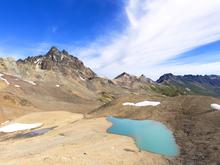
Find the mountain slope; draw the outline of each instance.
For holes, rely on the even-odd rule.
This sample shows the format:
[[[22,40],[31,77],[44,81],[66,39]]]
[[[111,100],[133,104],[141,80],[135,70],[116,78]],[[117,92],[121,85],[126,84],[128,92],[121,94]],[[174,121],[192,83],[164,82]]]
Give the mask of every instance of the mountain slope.
[[[162,76],[157,80],[157,83],[169,86],[174,86],[177,88],[187,91],[188,93],[195,94],[208,95],[218,97],[220,96],[220,76],[214,75],[204,75],[206,76],[198,75],[192,75],[176,76],[172,74],[166,74]]]
[[[4,59],[0,58],[0,123],[9,120],[15,120],[20,116],[27,115],[27,120],[17,119],[23,122],[28,121],[33,122],[34,120],[43,122],[46,129],[52,127],[52,131],[38,137],[28,137],[27,141],[18,132],[19,139],[16,134],[0,134],[0,141],[3,148],[1,152],[3,156],[8,158],[7,162],[12,160],[17,162],[18,155],[22,156],[26,155],[27,161],[34,160],[40,160],[44,162],[51,156],[50,164],[54,164],[60,155],[66,156],[65,150],[68,149],[70,155],[75,158],[78,156],[77,160],[84,160],[89,157],[89,163],[93,163],[101,155],[104,164],[114,164],[112,161],[120,161],[115,164],[123,164],[123,160],[132,164],[154,164],[158,160],[158,156],[164,159],[166,164],[212,164],[219,162],[219,119],[220,111],[215,111],[210,108],[210,104],[215,103],[220,105],[220,99],[207,96],[185,96],[188,94],[201,94],[218,96],[219,86],[219,76],[175,76],[171,74],[163,75],[156,83],[142,75],[140,77],[131,75],[127,73],[123,73],[112,80],[98,76],[78,59],[65,51],[61,51],[53,47],[45,54],[16,61],[10,58]],[[156,120],[162,122],[173,131],[178,144],[181,148],[181,152],[179,157],[170,159],[157,155],[152,163],[142,161],[148,159],[148,152],[139,152],[131,138],[129,144],[127,140],[125,144],[121,149],[122,140],[117,141],[113,139],[109,141],[109,134],[106,135],[107,125],[111,126],[103,117],[110,115],[118,117],[124,117],[134,119],[147,119]],[[141,102],[146,100],[153,101],[159,101],[161,104],[155,107],[151,106],[142,107],[124,106],[123,103],[130,102]],[[74,120],[75,116],[63,111],[80,113],[80,120]],[[80,139],[83,148],[79,147],[77,152],[73,150]],[[45,146],[44,140],[52,139],[49,147]],[[132,159],[136,157],[136,162],[129,161],[123,157],[128,157]],[[47,151],[40,158],[36,157],[43,150]],[[15,156],[13,160],[11,155],[12,149]],[[124,154],[123,155],[113,154],[115,152]],[[103,136],[107,142],[103,144]],[[126,148],[132,143],[132,148]],[[99,134],[101,128],[103,132]],[[20,152],[22,147],[24,152]],[[58,147],[55,151],[53,147]],[[62,111],[57,113],[53,111]],[[33,155],[36,159],[31,158]],[[24,135],[31,131],[27,131]],[[93,140],[97,139],[97,143]]]
[[[148,86],[155,84],[156,83],[152,80],[148,78],[147,78],[143,75],[142,75],[139,77],[132,75],[129,74],[125,72],[123,72],[123,73],[114,78],[113,81],[120,86],[124,88],[131,89],[142,89],[140,88],[144,85],[145,87]]]
[[[35,68],[37,68],[43,70],[49,70],[58,71],[62,73],[62,74],[66,76],[79,77],[82,79],[95,77],[97,75],[89,68],[85,67],[82,61],[81,61],[77,58],[69,54],[67,51],[63,50],[61,51],[56,48],[57,47],[52,47],[48,52],[47,54],[33,57],[29,57],[23,60],[21,60],[21,59],[17,61],[18,66],[27,65],[29,65]]]

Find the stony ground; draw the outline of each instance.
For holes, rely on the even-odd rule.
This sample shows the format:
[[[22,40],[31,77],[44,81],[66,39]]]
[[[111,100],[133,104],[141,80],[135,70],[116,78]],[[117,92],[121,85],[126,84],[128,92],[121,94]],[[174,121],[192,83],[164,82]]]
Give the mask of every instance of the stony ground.
[[[135,119],[151,119],[162,122],[169,128],[173,131],[178,145],[180,146],[181,154],[176,159],[170,161],[174,164],[195,165],[193,164],[205,165],[209,164],[218,165],[220,164],[220,119],[220,111],[215,111],[211,110],[210,105],[212,103],[216,103],[220,104],[220,100],[216,98],[209,97],[203,96],[189,96],[167,97],[144,95],[130,95],[114,101],[93,111],[86,116],[90,118],[101,116],[106,116],[110,115]],[[122,103],[127,101],[136,102],[142,101],[144,100],[162,101],[160,106],[154,107],[128,107],[122,106]]]
[[[70,83],[57,88],[55,81],[45,82],[38,83],[36,86],[11,76],[5,76],[11,85],[7,85],[2,81],[0,81],[0,123],[6,120],[17,120],[23,122],[44,122],[43,128],[54,128],[49,132],[40,136],[29,138],[22,138],[22,131],[19,135],[13,134],[0,134],[0,164],[39,164],[124,164],[175,164],[192,165],[197,164],[202,165],[211,164],[216,165],[220,164],[220,120],[220,111],[213,111],[209,108],[211,103],[215,103],[220,104],[220,99],[206,96],[187,96],[167,97],[153,93],[143,94],[132,93],[121,95],[116,95],[116,99],[104,105],[98,99],[94,94],[89,92],[83,88],[79,88],[78,82],[70,88]],[[107,134],[106,129],[111,125],[103,118],[109,115],[134,119],[152,119],[163,123],[174,132],[177,143],[180,147],[181,153],[178,157],[174,159],[162,157],[158,155],[145,152],[139,152],[131,138]],[[144,100],[160,101],[161,105],[154,107],[127,107],[121,105],[125,102],[139,102]],[[82,113],[80,115],[64,112]],[[19,89],[13,85],[20,85]],[[104,101],[106,97],[104,94]]]
[[[69,165],[73,164],[80,165],[116,165],[120,164],[129,165],[139,165],[143,164],[154,165],[164,165],[169,164],[169,161],[159,155],[146,152],[140,152],[132,139],[128,137],[115,135],[106,133],[106,129],[112,125],[105,118],[87,119],[83,119],[83,115],[66,112],[60,112],[57,111],[53,112],[41,112],[29,114],[15,120],[17,122],[40,122],[44,123],[43,127],[37,129],[52,128],[54,129],[43,135],[32,137],[23,137],[23,135],[29,131],[9,134],[0,134],[0,164],[9,165],[40,165],[38,164],[47,165],[64,164]]]

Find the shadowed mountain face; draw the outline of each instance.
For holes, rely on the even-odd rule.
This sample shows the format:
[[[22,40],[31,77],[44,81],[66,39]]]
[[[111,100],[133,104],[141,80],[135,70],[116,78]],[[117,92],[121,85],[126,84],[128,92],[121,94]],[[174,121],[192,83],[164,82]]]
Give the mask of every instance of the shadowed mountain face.
[[[158,83],[166,85],[171,85],[180,88],[184,89],[185,88],[189,93],[193,93],[197,94],[206,95],[216,96],[219,97],[220,95],[220,76],[214,75],[204,75],[206,76],[198,75],[192,75],[176,76],[172,74],[169,73],[162,76],[157,80],[157,84]]]

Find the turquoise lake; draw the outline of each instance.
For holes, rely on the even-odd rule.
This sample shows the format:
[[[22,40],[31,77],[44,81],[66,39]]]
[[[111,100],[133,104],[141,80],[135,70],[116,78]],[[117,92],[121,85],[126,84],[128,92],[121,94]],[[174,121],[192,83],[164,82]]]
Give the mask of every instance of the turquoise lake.
[[[171,131],[163,124],[162,123],[151,120],[136,120],[126,119],[111,117],[107,117],[107,120],[111,122],[113,126],[106,131],[109,133],[123,135],[131,137],[134,139],[139,149],[151,152],[156,153],[167,156],[177,156],[179,153],[179,149],[176,143],[173,135]]]

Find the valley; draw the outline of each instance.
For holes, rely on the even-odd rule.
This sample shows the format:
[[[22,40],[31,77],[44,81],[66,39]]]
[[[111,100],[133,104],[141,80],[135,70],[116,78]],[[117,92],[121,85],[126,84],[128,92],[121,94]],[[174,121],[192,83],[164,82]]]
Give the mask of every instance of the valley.
[[[211,109],[210,105],[214,103],[220,105],[220,95],[218,91],[220,88],[220,76],[185,76],[181,77],[168,74],[161,77],[158,81],[154,81],[142,75],[138,77],[127,73],[122,73],[114,79],[100,77],[77,58],[71,55],[65,50],[61,51],[53,46],[46,54],[15,61],[7,59],[0,59],[0,71],[1,75],[0,86],[0,123],[9,122],[5,125],[15,122],[22,123],[43,123],[42,127],[31,130],[27,130],[10,133],[0,133],[0,164],[46,164],[127,164],[163,164],[202,164],[219,164],[220,144],[220,111]],[[117,135],[106,133],[107,129],[111,127],[111,123],[105,119],[109,116],[140,120],[154,120],[162,123],[172,131],[177,144],[180,148],[180,154],[174,157],[164,156],[157,154],[140,150],[132,139],[126,136]],[[122,105],[125,103],[138,103],[146,101],[158,103],[154,106],[140,106]],[[39,135],[31,131],[38,131]]]

